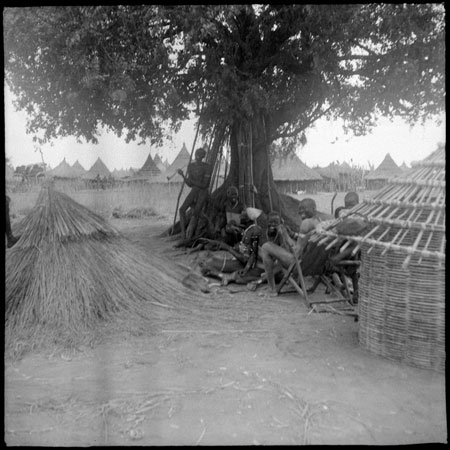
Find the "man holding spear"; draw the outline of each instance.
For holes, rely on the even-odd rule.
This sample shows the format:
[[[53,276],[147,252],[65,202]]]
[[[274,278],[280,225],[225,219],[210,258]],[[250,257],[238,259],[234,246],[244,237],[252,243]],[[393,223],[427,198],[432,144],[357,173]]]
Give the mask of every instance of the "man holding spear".
[[[203,161],[206,155],[206,151],[201,147],[195,151],[195,160],[188,165],[185,176],[181,169],[178,169],[178,173],[182,176],[185,182],[191,189],[185,200],[179,210],[180,218],[181,236],[183,240],[192,238],[195,232],[200,214],[205,203],[208,197],[208,189],[211,178],[211,166]],[[188,230],[186,230],[186,211],[190,206],[192,210],[192,214],[189,225]]]

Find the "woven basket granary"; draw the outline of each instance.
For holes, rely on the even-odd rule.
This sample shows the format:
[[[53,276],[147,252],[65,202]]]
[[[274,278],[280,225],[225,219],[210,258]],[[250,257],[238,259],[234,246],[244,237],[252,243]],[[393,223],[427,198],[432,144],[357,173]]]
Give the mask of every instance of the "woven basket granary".
[[[441,146],[424,160],[414,165],[410,170],[399,177],[389,180],[388,184],[373,197],[354,207],[347,216],[347,220],[351,217],[361,217],[369,224],[363,233],[356,236],[337,235],[336,226],[346,218],[338,219],[332,223],[315,238],[321,244],[325,245],[344,238],[358,243],[357,249],[361,250],[360,292],[359,305],[359,337],[361,345],[373,353],[417,367],[445,371],[445,195],[445,145]]]

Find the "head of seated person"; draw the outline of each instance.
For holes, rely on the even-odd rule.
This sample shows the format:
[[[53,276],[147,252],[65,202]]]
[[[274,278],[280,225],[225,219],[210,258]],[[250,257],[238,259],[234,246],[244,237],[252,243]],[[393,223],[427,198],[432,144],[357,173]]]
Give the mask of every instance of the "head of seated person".
[[[357,205],[359,202],[359,197],[357,193],[352,191],[350,192],[348,192],[344,198],[344,204],[346,209],[350,209]]]
[[[279,213],[275,211],[271,211],[267,216],[267,234],[269,237],[277,234],[279,226],[281,225],[282,221],[281,222],[281,217]]]
[[[337,218],[347,212],[359,203],[359,197],[357,193],[352,191],[346,194],[344,198],[344,206],[342,207],[337,208],[335,212],[335,218]]]
[[[239,197],[238,190],[234,185],[228,187],[226,195],[227,196],[227,200],[232,204],[237,202]]]
[[[320,221],[317,215],[317,211],[316,202],[310,198],[306,198],[301,200],[299,206],[299,213],[301,220],[300,229],[300,233],[305,234],[315,229]]]

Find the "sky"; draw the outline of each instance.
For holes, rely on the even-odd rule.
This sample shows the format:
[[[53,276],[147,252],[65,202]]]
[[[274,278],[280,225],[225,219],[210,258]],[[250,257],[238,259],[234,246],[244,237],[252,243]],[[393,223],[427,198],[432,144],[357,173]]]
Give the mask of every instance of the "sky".
[[[37,150],[31,135],[26,134],[26,113],[15,111],[10,94],[6,88],[4,97],[5,103],[5,154],[13,168],[22,165],[42,162],[42,156],[45,163],[54,169],[65,158],[67,163],[71,165],[77,161],[88,171],[99,157],[111,172],[115,169],[142,168],[150,152],[153,159],[157,153],[165,160],[172,162],[185,142],[188,152],[192,150],[196,126],[195,120],[186,121],[182,126],[180,131],[161,147],[153,147],[149,144],[141,145],[134,143],[127,144],[123,138],[119,138],[111,133],[103,133],[99,138],[99,144],[78,144],[74,138],[62,138],[52,143],[40,146],[41,151]],[[437,148],[437,144],[445,141],[446,132],[445,123],[445,115],[440,126],[431,121],[424,126],[417,125],[411,128],[400,120],[380,120],[380,124],[371,134],[360,137],[344,136],[342,129],[342,124],[337,121],[329,122],[325,121],[317,122],[315,126],[306,132],[307,144],[297,150],[297,154],[304,163],[311,167],[318,166],[323,167],[337,161],[360,166],[369,169],[371,164],[376,168],[388,153],[399,166],[404,162],[410,167],[411,162],[422,160]],[[196,148],[203,143],[197,140]]]

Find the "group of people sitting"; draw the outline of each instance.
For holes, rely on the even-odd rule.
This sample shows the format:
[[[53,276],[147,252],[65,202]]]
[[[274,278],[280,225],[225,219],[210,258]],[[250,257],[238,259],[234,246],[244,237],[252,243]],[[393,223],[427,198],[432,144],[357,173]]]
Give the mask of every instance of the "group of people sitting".
[[[223,206],[219,228],[221,236],[216,240],[202,239],[210,244],[215,244],[217,251],[211,252],[199,263],[203,275],[221,280],[222,285],[226,285],[231,282],[245,284],[251,289],[255,289],[257,285],[266,282],[271,295],[277,295],[277,285],[281,280],[285,271],[294,263],[296,258],[300,259],[308,243],[309,238],[319,225],[324,223],[324,219],[333,220],[332,216],[319,213],[315,201],[309,197],[300,201],[298,212],[301,220],[298,232],[295,232],[285,225],[279,212],[273,211],[269,213],[263,219],[263,212],[254,208],[246,208],[239,200],[238,189],[234,186],[230,186],[227,190],[227,196]],[[335,216],[338,217],[358,203],[358,195],[353,192],[346,195],[344,207],[338,209]],[[259,223],[265,223],[265,228],[260,227]]]

